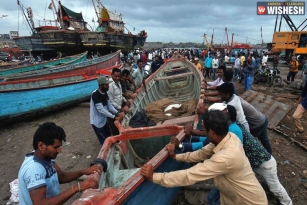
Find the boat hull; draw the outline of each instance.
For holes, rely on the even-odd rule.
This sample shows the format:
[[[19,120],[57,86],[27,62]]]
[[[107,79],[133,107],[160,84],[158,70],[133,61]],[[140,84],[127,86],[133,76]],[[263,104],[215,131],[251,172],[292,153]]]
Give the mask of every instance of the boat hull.
[[[92,76],[96,75],[96,72],[104,69],[109,68],[115,65],[119,65],[120,60],[120,56],[118,52],[116,53],[107,55],[99,58],[93,59],[76,64],[73,65],[59,66],[55,68],[51,68],[41,69],[37,71],[32,72],[28,72],[16,75],[7,76],[5,79],[5,82],[1,83],[0,84],[0,85],[4,83],[7,82],[13,81],[17,83],[18,83],[19,80],[34,80],[47,77],[50,78],[59,78],[64,75],[77,75]]]
[[[16,91],[0,92],[0,108],[1,112],[0,116],[0,120],[3,120],[28,114],[33,114],[38,112],[42,112],[47,110],[54,109],[73,104],[89,99],[92,91],[97,88],[97,83],[96,78],[89,80],[82,80],[77,83],[73,83],[55,86],[42,88],[38,89],[32,89]]]
[[[16,74],[21,73],[30,72],[28,71],[33,71],[41,69],[48,67],[61,65],[70,64],[74,64],[79,63],[86,60],[87,58],[87,52],[76,55],[67,57],[40,63],[36,64],[26,65],[28,66],[15,67],[13,68],[0,70],[0,77],[2,77]]]
[[[57,56],[57,54],[56,50],[45,45],[42,40],[40,36],[26,36],[22,37],[18,37],[13,39],[15,42],[15,43],[23,54],[27,55],[30,53],[34,56],[41,56],[42,53],[44,57],[44,59],[48,59],[53,58]]]
[[[180,189],[180,187],[168,188],[166,188],[160,185],[153,183],[149,181],[145,181],[139,185],[127,198],[122,204],[127,205],[144,204],[145,200],[147,205],[171,205],[175,199]],[[191,164],[180,162],[178,162],[170,158],[168,158],[154,171],[158,173],[169,172],[179,170],[186,169],[191,166],[189,165]]]
[[[108,48],[111,50],[121,49],[125,52],[132,50],[136,48],[144,46],[147,36],[134,35],[130,34],[113,33],[101,32],[81,32],[80,36],[83,46],[89,49],[99,51],[99,49],[104,49]]]

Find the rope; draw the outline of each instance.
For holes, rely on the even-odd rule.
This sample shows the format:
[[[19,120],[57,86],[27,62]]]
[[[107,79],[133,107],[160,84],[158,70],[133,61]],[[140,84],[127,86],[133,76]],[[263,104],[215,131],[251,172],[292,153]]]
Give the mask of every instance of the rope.
[[[87,2],[87,6],[85,16],[86,19],[88,7],[89,0]]]

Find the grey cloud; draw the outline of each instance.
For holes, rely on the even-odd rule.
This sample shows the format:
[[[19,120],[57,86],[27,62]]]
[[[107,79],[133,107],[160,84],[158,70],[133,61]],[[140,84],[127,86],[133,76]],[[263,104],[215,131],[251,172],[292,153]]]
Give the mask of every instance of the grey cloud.
[[[101,0],[105,7],[111,11],[115,11],[122,14],[127,28],[134,33],[144,29],[148,32],[148,41],[161,41],[184,42],[188,41],[203,42],[202,34],[207,32],[209,41],[214,28],[214,42],[218,43],[222,41],[226,42],[225,27],[229,28],[229,39],[231,39],[231,33],[235,33],[234,39],[237,41],[246,42],[246,36],[251,43],[256,43],[260,42],[260,27],[262,26],[264,42],[270,42],[272,39],[275,21],[275,16],[257,16],[256,9],[257,0],[241,1],[243,0],[205,0],[191,0],[187,1],[173,0],[156,0],[152,1],[136,0],[131,1],[123,0]],[[5,4],[1,1],[0,15],[7,14],[10,16],[0,20],[0,24],[2,33],[7,33],[11,30],[17,30],[18,26],[17,11],[17,5],[15,0]],[[91,21],[93,17],[97,20],[91,0],[61,0],[62,4],[76,12],[82,11],[83,15],[90,25],[95,26]],[[30,0],[20,0],[26,7],[31,6],[35,15],[35,19],[40,19],[39,16],[49,19],[53,19],[53,15],[51,11],[46,9],[46,1]],[[20,18],[20,35],[29,35],[21,17]],[[297,26],[307,17],[305,16],[290,16]],[[283,22],[282,30],[287,31],[287,28]],[[47,0],[47,7],[51,1]],[[135,26],[136,30],[132,31]]]

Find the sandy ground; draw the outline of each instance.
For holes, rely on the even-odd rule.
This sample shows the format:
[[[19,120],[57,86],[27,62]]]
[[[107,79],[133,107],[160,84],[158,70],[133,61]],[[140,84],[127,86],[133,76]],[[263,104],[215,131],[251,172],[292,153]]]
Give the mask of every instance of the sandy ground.
[[[0,122],[0,153],[1,157],[0,168],[0,204],[5,204],[10,197],[9,186],[9,182],[17,178],[18,172],[24,158],[24,155],[32,151],[32,138],[35,131],[42,122],[54,122],[64,128],[67,136],[67,142],[64,144],[62,153],[58,155],[56,161],[63,170],[70,171],[81,169],[87,167],[92,160],[98,155],[100,145],[89,122],[89,108],[76,106],[29,118],[24,118],[17,121],[5,122]],[[307,169],[307,155],[306,151],[290,141],[285,137],[271,130],[269,134],[273,149],[273,155],[278,163],[278,175],[280,180],[293,200],[293,205],[305,205],[307,200],[307,189],[303,186],[301,181],[304,176],[303,171]],[[296,108],[292,108],[288,116],[283,119],[281,123],[288,127],[285,132],[292,135],[294,131],[294,127],[290,117]],[[253,89],[273,95],[277,92],[284,92],[284,89],[276,88],[268,88],[260,84],[253,86]],[[295,106],[296,100],[283,98],[279,101],[290,105]],[[267,191],[270,200],[270,204],[275,204],[276,199]],[[187,204],[185,200],[180,197],[175,204]],[[76,182],[60,186],[63,191]],[[242,85],[237,83],[238,93],[242,93]],[[65,204],[69,204],[80,195],[76,195]],[[303,125],[307,128],[306,118],[305,114],[303,121]],[[287,73],[287,69],[283,68],[283,75]]]

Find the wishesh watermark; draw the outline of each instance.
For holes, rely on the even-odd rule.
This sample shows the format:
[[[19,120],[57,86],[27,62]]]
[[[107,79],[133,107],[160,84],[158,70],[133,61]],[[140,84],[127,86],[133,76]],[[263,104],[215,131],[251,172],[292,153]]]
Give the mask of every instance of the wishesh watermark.
[[[305,15],[305,2],[257,2],[257,15],[278,15],[276,14],[283,15]]]

